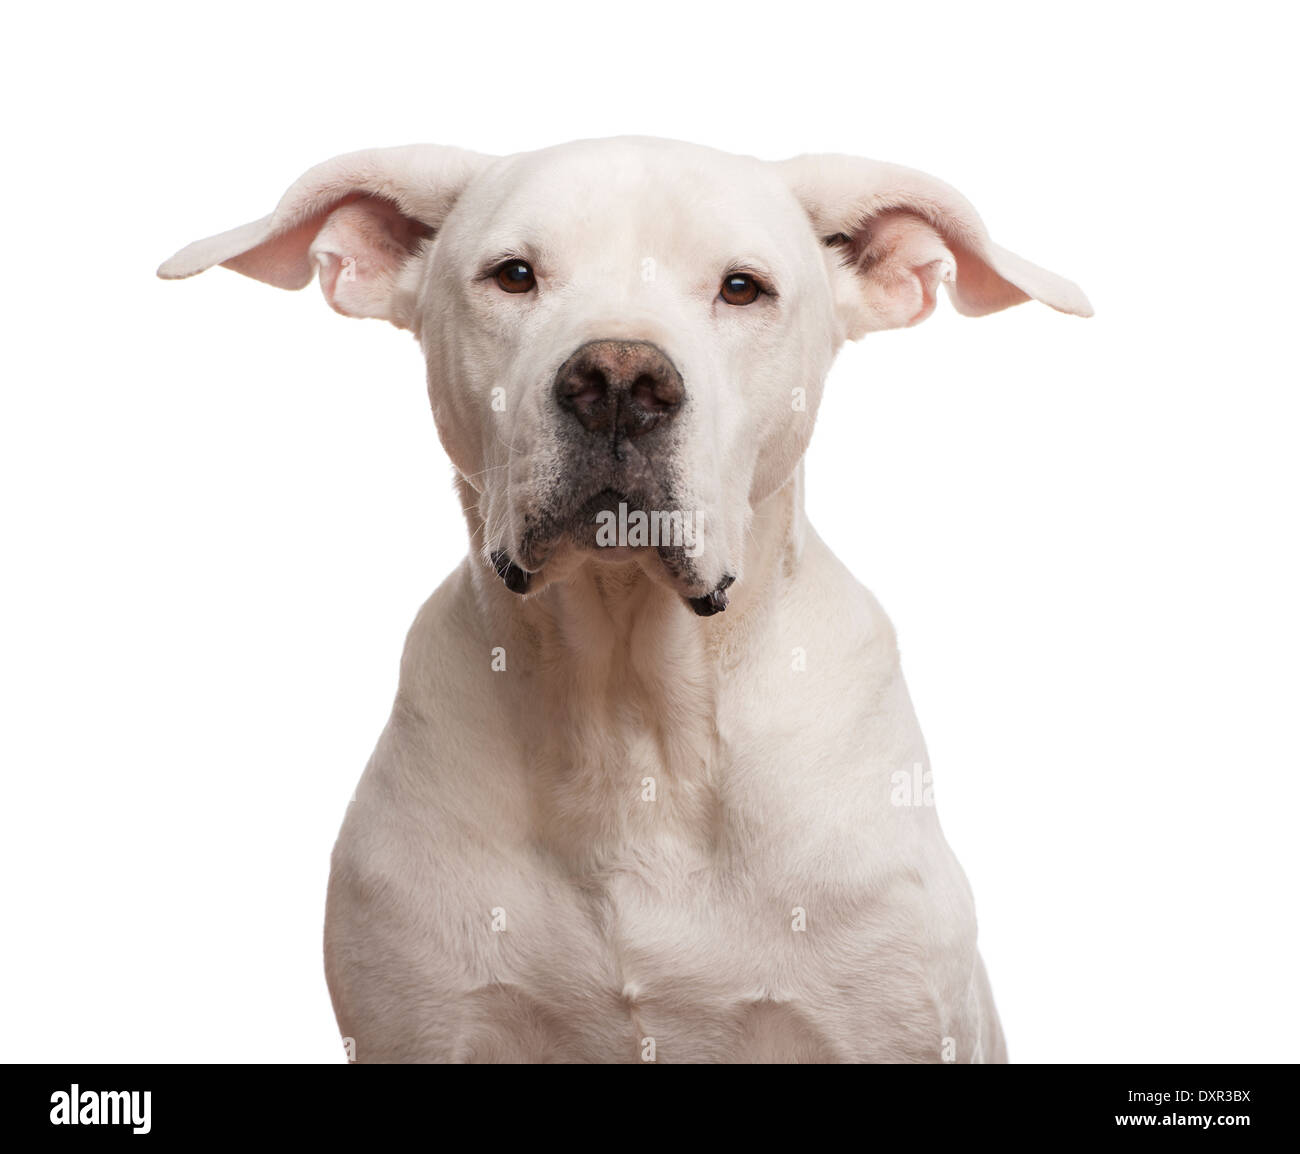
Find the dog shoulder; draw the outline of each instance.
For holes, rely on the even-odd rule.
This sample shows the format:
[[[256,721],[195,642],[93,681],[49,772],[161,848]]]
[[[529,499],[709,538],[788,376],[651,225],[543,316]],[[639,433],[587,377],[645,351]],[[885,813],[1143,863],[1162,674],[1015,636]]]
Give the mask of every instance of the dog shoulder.
[[[899,649],[895,628],[876,597],[810,529],[796,580],[788,584],[782,607],[783,632],[791,638],[802,637],[809,661],[816,659],[829,674],[860,685],[864,676],[892,676],[899,668]]]

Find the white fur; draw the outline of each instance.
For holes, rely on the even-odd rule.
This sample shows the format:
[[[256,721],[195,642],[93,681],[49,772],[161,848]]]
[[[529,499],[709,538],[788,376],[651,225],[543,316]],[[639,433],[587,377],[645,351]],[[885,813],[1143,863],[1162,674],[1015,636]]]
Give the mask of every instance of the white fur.
[[[896,805],[901,780],[929,770],[889,624],[875,601],[827,550],[804,518],[801,463],[832,357],[845,338],[924,319],[944,283],[961,311],[977,316],[1033,297],[1080,316],[1091,312],[1077,287],[996,247],[963,197],[924,174],[850,157],[805,157],[779,165],[661,140],[587,141],[499,160],[427,145],[342,156],[305,174],[269,218],[182,250],[159,274],[184,277],[219,262],[285,287],[302,287],[319,266],[327,299],[345,314],[388,318],[420,339],[438,431],[457,470],[472,552],[422,608],[407,641],[394,711],[349,808],[334,855],[326,927],[326,969],[339,1023],[360,1061],[625,1061],[654,1060],[1004,1061],[1002,1035],[978,951],[971,894],[929,804]],[[680,370],[689,398],[666,470],[707,528],[697,567],[670,575],[652,549],[599,555],[560,544],[540,558],[527,597],[506,590],[487,556],[520,549],[524,519],[574,483],[550,386],[559,365],[583,342],[614,337],[654,341]],[[718,280],[736,263],[762,270],[779,292],[741,309],[718,299]],[[526,256],[538,274],[536,293],[506,294],[481,270],[501,253]],[[686,607],[728,574],[736,577],[726,613],[701,619]]]

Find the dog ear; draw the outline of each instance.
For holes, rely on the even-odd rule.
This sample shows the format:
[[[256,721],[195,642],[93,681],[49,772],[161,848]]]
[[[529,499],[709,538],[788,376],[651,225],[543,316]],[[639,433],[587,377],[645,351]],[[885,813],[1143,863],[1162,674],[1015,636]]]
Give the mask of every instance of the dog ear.
[[[319,269],[321,288],[330,306],[346,316],[383,318],[402,328],[412,327],[412,293],[400,291],[400,273],[440,225],[462,190],[491,158],[474,153],[432,144],[360,151],[340,156],[310,169],[290,187],[270,216],[191,244],[160,265],[158,275],[166,280],[189,277],[218,264],[284,289],[302,289]]]
[[[934,310],[939,283],[945,284],[956,309],[964,315],[981,316],[1033,298],[1074,316],[1092,316],[1092,307],[1078,286],[993,244],[972,205],[952,187],[921,172],[868,159],[835,155],[806,155],[779,163],[791,188],[807,212],[820,239],[833,252],[835,293],[847,337],[854,340],[871,331],[915,325]]]

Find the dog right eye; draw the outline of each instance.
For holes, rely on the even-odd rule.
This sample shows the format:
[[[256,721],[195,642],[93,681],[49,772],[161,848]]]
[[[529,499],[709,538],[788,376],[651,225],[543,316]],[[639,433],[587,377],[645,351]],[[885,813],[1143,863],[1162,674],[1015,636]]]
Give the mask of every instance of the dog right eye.
[[[527,293],[537,286],[535,276],[530,264],[522,260],[512,259],[501,264],[495,271],[495,279],[502,290],[514,294]]]

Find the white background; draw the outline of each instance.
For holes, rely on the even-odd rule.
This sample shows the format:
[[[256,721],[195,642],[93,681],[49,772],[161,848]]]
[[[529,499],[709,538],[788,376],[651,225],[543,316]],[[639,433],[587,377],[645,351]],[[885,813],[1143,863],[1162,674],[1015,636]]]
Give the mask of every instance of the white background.
[[[856,152],[932,171],[967,193],[1000,243],[1082,284],[1098,311],[1086,322],[1031,304],[976,322],[941,309],[918,329],[869,337],[838,360],[808,462],[810,518],[890,612],[931,754],[944,827],[977,892],[982,941],[1014,1061],[1293,1060],[1295,1055],[1298,613],[1295,319],[1295,31],[1283,5],[822,5],[225,5],[24,7],[7,15],[1,478],[3,485],[0,985],[6,1060],[342,1060],[322,973],[320,935],[329,850],[353,786],[388,713],[404,633],[419,604],[464,552],[465,535],[425,398],[421,357],[407,333],[330,313],[315,288],[290,295],[222,270],[179,285],[153,279],[155,265],[188,241],[261,216],[310,164],[354,148],[425,140],[505,153],[585,136],[647,132],[775,158],[809,150]]]

